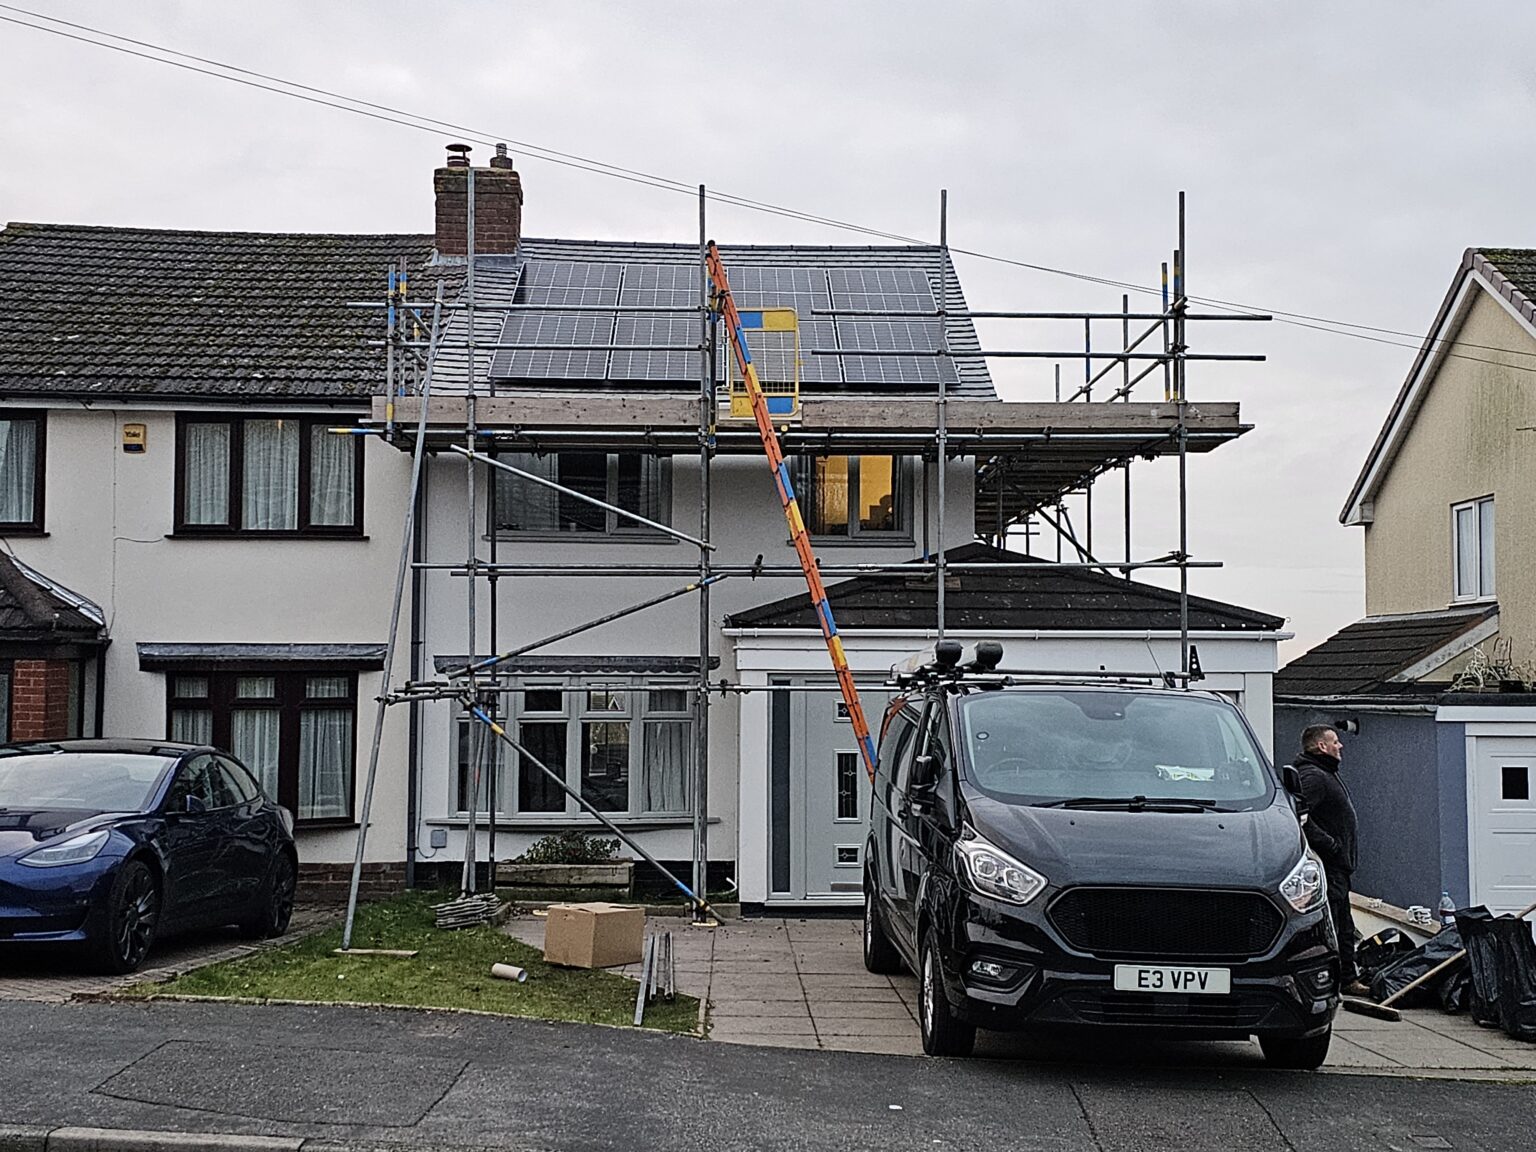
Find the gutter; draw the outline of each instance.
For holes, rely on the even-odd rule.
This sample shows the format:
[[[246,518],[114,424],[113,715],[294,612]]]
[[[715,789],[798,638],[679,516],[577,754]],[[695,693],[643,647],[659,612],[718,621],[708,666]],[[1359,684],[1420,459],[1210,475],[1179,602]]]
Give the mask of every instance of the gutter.
[[[1004,640],[1105,639],[1143,641],[1178,640],[1178,630],[1054,630],[958,629],[946,628],[945,637]],[[757,639],[822,637],[821,631],[814,628],[781,628],[754,626],[721,628],[721,635],[736,638]],[[1295,638],[1292,632],[1235,630],[1190,631],[1189,638],[1204,641],[1238,639],[1272,641],[1282,641]],[[839,634],[846,638],[897,638],[935,640],[939,637],[936,629],[857,629],[839,629]]]
[[[1422,704],[1404,702],[1362,701],[1355,697],[1341,696],[1293,697],[1276,695],[1273,700],[1274,707],[1314,707],[1368,713],[1411,715],[1434,715],[1439,709],[1439,702]]]

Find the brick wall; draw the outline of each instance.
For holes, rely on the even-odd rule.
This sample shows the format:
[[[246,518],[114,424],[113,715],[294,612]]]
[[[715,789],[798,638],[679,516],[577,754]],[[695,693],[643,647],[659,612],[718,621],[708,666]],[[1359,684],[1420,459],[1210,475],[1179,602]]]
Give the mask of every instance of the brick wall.
[[[11,740],[43,740],[64,738],[68,735],[69,716],[70,664],[62,660],[19,660],[14,660],[11,691]]]
[[[476,215],[475,246],[477,254],[507,254],[515,252],[520,238],[523,196],[519,175],[505,158],[492,159],[492,168],[475,168],[475,199]],[[467,167],[444,167],[434,171],[435,209],[435,245],[439,253],[446,255],[465,255],[467,251],[466,227]]]
[[[300,902],[330,906],[344,906],[348,899],[352,869],[351,864],[300,863],[297,898]],[[359,899],[364,901],[381,899],[405,891],[405,863],[399,862],[364,864],[360,878]]]

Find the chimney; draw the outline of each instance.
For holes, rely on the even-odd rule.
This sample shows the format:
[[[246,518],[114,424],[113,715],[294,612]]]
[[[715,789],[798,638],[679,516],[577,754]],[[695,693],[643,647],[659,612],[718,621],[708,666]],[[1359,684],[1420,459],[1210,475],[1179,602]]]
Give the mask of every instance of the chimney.
[[[475,200],[475,249],[477,254],[509,254],[516,251],[520,239],[523,195],[519,176],[504,144],[498,144],[489,168],[474,168]],[[434,171],[435,209],[435,246],[440,256],[464,256],[467,252],[467,195],[470,145],[450,143],[445,166]]]

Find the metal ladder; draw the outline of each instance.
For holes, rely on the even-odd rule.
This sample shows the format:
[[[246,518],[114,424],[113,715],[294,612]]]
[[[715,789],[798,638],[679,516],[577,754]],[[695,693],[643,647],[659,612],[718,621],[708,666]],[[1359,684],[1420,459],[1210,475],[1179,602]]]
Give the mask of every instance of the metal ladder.
[[[714,241],[707,243],[707,267],[713,287],[712,309],[724,319],[736,362],[750,398],[753,414],[782,504],[788,527],[859,747],[869,778],[874,779],[876,751],[827,597],[776,430],[746,342],[742,319],[731,296],[727,274]]]

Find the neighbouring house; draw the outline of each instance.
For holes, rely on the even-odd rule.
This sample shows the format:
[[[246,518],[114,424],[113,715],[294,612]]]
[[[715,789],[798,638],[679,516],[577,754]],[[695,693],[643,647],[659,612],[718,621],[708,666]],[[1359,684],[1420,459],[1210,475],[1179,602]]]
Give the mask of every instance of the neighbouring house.
[[[1470,249],[1465,254],[1431,329],[1369,453],[1340,517],[1344,524],[1364,527],[1366,616],[1287,665],[1275,678],[1275,747],[1284,755],[1308,723],[1332,723],[1343,728],[1349,779],[1363,827],[1358,889],[1402,905],[1434,905],[1443,890],[1458,901],[1512,912],[1536,900],[1536,684],[1536,376],[1536,250]]]
[[[688,867],[697,811],[705,813],[712,875],[755,903],[857,902],[865,813],[854,744],[830,694],[770,689],[831,681],[772,480],[753,426],[715,409],[706,471],[699,447],[701,373],[724,389],[723,356],[701,357],[699,245],[525,238],[522,179],[504,154],[473,170],[459,154],[434,173],[435,232],[380,236],[280,235],[13,224],[0,233],[0,287],[14,314],[0,345],[0,520],[15,565],[0,567],[0,635],[13,655],[10,737],[104,733],[210,741],[231,748],[296,815],[305,880],[335,892],[354,855],[420,417],[425,406],[425,456],[392,684],[438,679],[474,656],[504,653],[686,585],[699,571],[699,550],[663,530],[708,535],[717,573],[704,619],[693,593],[540,647],[504,664],[495,704],[516,739],[660,859]],[[1116,463],[1176,453],[1176,404],[998,400],[947,254],[935,247],[790,246],[722,248],[742,309],[794,308],[799,316],[801,411],[782,436],[853,668],[867,684],[936,635],[938,582],[932,569],[868,576],[855,566],[948,559],[946,629],[958,639],[1003,636],[1012,666],[1153,673],[1179,665],[1178,597],[1106,572],[1050,564],[972,542],[1061,499]],[[457,874],[474,813],[481,860],[494,796],[496,856],[505,860],[548,831],[597,825],[518,755],[498,755],[475,794],[470,721],[456,702],[444,700],[388,708],[364,874],[372,886]],[[1236,698],[1267,739],[1279,618],[1192,598],[1190,625],[1210,687]],[[1190,451],[1212,451],[1244,433],[1236,403],[1202,402],[1187,411]],[[409,275],[412,325],[389,378],[382,304],[391,270]],[[385,395],[406,360],[424,368],[436,286],[444,287],[443,339],[427,373]],[[939,381],[946,385],[947,453],[938,460],[934,425]],[[518,471],[466,462],[466,442]],[[580,492],[650,521],[640,523],[572,495]],[[475,199],[472,264],[466,218],[471,180]],[[697,706],[702,681],[727,687]]]

